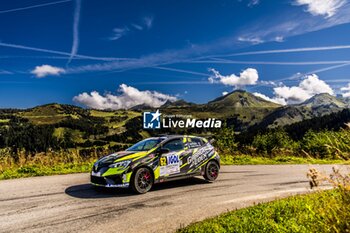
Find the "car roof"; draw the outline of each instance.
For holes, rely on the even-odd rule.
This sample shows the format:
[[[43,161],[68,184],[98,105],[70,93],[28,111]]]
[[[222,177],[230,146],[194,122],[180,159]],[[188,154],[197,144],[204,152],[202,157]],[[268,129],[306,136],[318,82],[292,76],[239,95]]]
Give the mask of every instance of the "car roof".
[[[175,135],[160,135],[159,138],[166,139],[172,139],[185,137],[196,138],[200,138],[200,139],[203,137],[188,135],[177,135],[173,134]]]

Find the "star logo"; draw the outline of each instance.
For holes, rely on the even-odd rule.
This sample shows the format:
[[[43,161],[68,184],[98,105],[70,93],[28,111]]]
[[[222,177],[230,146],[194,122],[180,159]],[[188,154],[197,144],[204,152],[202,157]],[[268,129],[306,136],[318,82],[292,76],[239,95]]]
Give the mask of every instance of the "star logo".
[[[159,122],[159,118],[161,114],[160,112],[159,114],[159,108],[155,113],[151,113],[152,117],[153,115],[151,122],[155,121],[153,120],[158,120]]]
[[[143,128],[146,129],[159,129],[161,128],[160,119],[161,114],[158,109],[156,112],[144,112],[143,115]]]

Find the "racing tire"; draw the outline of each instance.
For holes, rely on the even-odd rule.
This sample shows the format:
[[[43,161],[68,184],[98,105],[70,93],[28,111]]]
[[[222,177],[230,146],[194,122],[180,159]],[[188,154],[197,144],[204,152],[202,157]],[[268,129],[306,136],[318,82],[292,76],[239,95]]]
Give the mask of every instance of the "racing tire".
[[[143,194],[147,192],[152,188],[154,181],[153,176],[150,169],[144,167],[140,167],[142,168],[137,169],[131,179],[131,187],[134,192],[138,194]]]
[[[211,182],[216,180],[219,174],[219,166],[217,162],[213,161],[209,161],[206,166],[205,168],[204,175],[205,180],[210,181],[212,181]]]

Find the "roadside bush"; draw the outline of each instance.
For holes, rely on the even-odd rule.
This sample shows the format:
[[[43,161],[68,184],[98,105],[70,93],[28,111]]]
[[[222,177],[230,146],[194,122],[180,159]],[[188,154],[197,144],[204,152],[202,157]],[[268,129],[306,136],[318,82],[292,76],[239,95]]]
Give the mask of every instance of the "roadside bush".
[[[278,151],[283,149],[284,150],[295,151],[298,147],[298,143],[292,140],[285,131],[281,130],[277,130],[275,131],[271,131],[264,134],[259,134],[253,138],[252,146],[256,149],[256,152],[261,153],[270,154],[277,149]]]
[[[301,148],[312,156],[319,158],[338,158],[349,159],[350,151],[350,131],[348,130],[335,131],[331,131],[325,130],[327,131],[320,132],[308,131],[301,142]]]
[[[218,149],[221,152],[228,153],[232,153],[237,152],[238,147],[237,146],[237,142],[235,142],[235,133],[233,128],[224,127],[220,132],[216,134],[215,139],[215,145]]]

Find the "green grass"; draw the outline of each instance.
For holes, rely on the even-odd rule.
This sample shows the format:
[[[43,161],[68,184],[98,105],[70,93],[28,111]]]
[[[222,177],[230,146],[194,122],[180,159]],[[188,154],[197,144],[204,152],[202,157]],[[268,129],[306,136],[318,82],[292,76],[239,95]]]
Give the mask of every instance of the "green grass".
[[[285,164],[349,164],[349,161],[347,161],[339,159],[323,159],[309,158],[290,156],[279,156],[271,158],[263,157],[258,157],[246,155],[222,155],[221,158],[221,164],[224,165],[267,165],[272,164],[270,165]]]
[[[208,219],[201,222],[195,223],[177,231],[183,233],[196,232],[201,232],[205,233],[210,232],[350,232],[350,198],[349,191],[339,190],[326,191],[305,195],[301,195],[266,203],[235,211],[226,213],[214,218]]]
[[[26,177],[39,176],[63,174],[76,173],[89,172],[95,159],[91,158],[85,160],[81,158],[67,160],[73,162],[62,162],[61,156],[53,157],[49,162],[32,162],[24,163],[21,165],[17,165],[13,163],[7,164],[0,164],[0,180]],[[247,165],[290,164],[348,164],[350,163],[343,160],[332,160],[318,159],[282,156],[274,158],[256,157],[242,155],[237,156],[221,156],[221,165]],[[41,158],[49,159],[44,156]]]
[[[93,162],[82,162],[80,163],[60,163],[52,166],[36,165],[37,164],[31,165],[26,165],[19,167],[12,167],[11,169],[7,169],[0,173],[0,180],[18,178],[26,177],[41,176],[53,175],[62,174],[79,173],[88,172],[90,171],[93,164]]]

